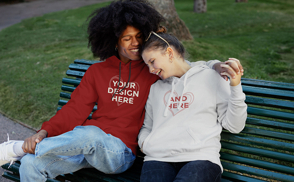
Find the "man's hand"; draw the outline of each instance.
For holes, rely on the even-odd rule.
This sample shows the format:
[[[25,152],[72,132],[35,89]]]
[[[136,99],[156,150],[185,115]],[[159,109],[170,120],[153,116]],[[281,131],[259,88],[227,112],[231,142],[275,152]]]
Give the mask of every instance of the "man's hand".
[[[23,151],[26,153],[35,154],[35,150],[36,144],[41,142],[44,138],[46,138],[48,133],[47,132],[46,130],[40,130],[39,132],[32,136],[25,139],[24,143],[22,147]]]
[[[244,70],[239,60],[234,58],[229,58],[227,61],[223,62],[221,62],[214,64],[213,69],[214,69],[226,80],[228,80],[229,77],[233,79],[236,78],[237,74],[239,76],[243,75]]]

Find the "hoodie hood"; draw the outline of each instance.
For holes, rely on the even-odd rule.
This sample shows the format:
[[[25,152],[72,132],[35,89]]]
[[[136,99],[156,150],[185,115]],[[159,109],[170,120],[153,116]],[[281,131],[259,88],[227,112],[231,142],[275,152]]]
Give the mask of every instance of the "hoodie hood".
[[[194,75],[206,69],[210,69],[209,67],[203,64],[196,62],[192,62],[192,63],[186,60],[185,60],[191,67],[186,73],[179,78],[174,76],[168,78],[162,81],[169,83],[171,83],[172,87],[172,89],[164,112],[164,116],[167,116],[168,108],[169,107],[172,95],[176,87],[183,87],[180,98],[182,98],[184,93],[185,93],[186,84],[187,80],[188,79]],[[177,109],[180,110],[180,106],[182,103],[182,99],[181,99]]]

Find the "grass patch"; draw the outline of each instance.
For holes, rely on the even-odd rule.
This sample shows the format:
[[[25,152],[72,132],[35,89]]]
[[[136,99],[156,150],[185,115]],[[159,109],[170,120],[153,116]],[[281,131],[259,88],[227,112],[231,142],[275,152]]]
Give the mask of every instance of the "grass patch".
[[[0,111],[35,128],[39,128],[43,122],[51,118],[55,113],[59,97],[61,82],[70,63],[77,59],[94,59],[91,52],[87,47],[87,36],[86,31],[87,27],[86,18],[94,9],[104,6],[110,3],[102,3],[76,9],[47,14],[43,16],[29,19],[0,31]],[[294,48],[294,23],[294,2],[290,0],[251,0],[247,3],[236,3],[231,0],[208,0],[208,13],[199,14],[193,13],[193,0],[174,0],[179,15],[185,22],[194,38],[194,41],[185,41],[184,45],[189,53],[189,60],[195,61],[202,60],[218,59],[223,61],[230,57],[240,58],[245,69],[245,77],[294,83],[294,68],[293,64]]]
[[[102,4],[93,5],[73,10],[68,10],[50,14],[25,20],[20,23],[7,28],[0,32],[0,62],[2,66],[0,68],[0,111],[11,117],[23,122],[35,128],[39,128],[43,122],[49,119],[55,114],[59,97],[62,77],[64,77],[69,64],[78,58],[89,59],[93,59],[92,53],[87,47],[87,36],[86,32],[87,28],[86,19],[89,14],[96,8],[104,6],[109,3],[100,3]]]
[[[207,13],[201,14],[192,13],[193,1],[186,0],[176,1],[176,5],[178,14],[185,22],[194,38],[194,41],[185,42],[185,46],[190,54],[190,59],[195,61],[201,59],[205,60],[214,59],[225,60],[230,57],[235,57],[240,59],[245,68],[245,77],[269,80],[289,82],[294,83],[294,67],[293,63],[294,33],[293,35],[294,26],[293,22],[294,18],[294,2],[289,0],[273,0],[269,1],[261,0],[251,0],[247,3],[236,3],[230,0],[218,1],[208,1]]]

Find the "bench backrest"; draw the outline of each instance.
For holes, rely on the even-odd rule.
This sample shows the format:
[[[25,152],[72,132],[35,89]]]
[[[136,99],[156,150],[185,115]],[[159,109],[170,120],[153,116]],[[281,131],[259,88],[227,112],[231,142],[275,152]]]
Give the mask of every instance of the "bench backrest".
[[[263,181],[266,179],[274,179],[280,181],[294,181],[294,84],[250,79],[243,78],[242,85],[246,98],[246,102],[248,105],[248,116],[245,129],[239,134],[232,134],[223,130],[221,137],[222,148],[220,153],[224,172],[222,176],[222,181]],[[66,74],[70,77],[62,80],[63,84],[62,88],[63,92],[60,93],[59,110],[70,98],[71,93],[79,83],[85,72],[89,66],[100,61],[75,60],[75,62],[69,66],[69,69]],[[138,172],[141,165],[143,156],[140,153],[134,168]],[[97,109],[96,105],[93,110]]]

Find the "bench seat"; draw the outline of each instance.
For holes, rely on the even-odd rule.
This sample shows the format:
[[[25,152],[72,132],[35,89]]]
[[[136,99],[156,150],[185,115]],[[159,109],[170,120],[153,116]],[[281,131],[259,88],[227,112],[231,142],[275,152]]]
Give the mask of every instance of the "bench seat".
[[[268,81],[253,79],[242,78],[242,85],[246,98],[246,102],[248,105],[248,116],[244,130],[239,134],[233,134],[223,129],[221,136],[221,142],[222,148],[220,154],[224,171],[222,175],[222,181],[250,181],[254,182],[265,181],[294,181],[294,84]],[[47,179],[48,182],[62,181],[66,180],[71,181],[82,181],[86,182],[99,181],[107,181],[111,182],[118,181],[131,181],[129,182],[139,181],[140,173],[143,162],[144,155],[140,152],[138,152],[137,158],[133,166],[124,173],[115,175],[108,175],[93,169],[85,169],[69,174],[59,176],[58,179]],[[70,98],[71,93],[79,83],[85,72],[89,66],[95,63],[99,63],[99,61],[75,60],[72,65],[71,63],[67,72],[67,77],[62,79],[62,83],[58,111]],[[2,166],[5,170],[3,177],[8,178],[14,181],[19,181],[18,169],[20,164],[17,162],[8,169],[8,164]],[[96,105],[93,110],[97,109]]]

